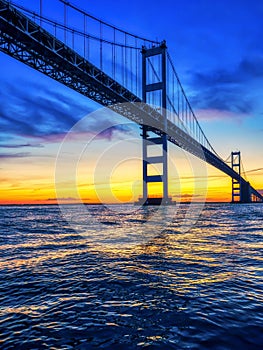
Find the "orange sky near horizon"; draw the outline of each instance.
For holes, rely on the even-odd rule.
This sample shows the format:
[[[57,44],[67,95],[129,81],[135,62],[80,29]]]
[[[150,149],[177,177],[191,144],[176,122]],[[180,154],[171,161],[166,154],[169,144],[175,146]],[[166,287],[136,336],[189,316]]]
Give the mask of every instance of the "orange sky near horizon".
[[[60,143],[47,143],[44,148],[37,149],[35,156],[16,158],[10,158],[3,165],[1,173],[1,181],[0,204],[46,204],[83,202],[88,203],[122,203],[137,201],[142,193],[141,141],[134,142],[131,149],[129,140],[122,140],[120,148],[119,140],[114,147],[114,142],[107,142],[108,148],[106,153],[101,155],[99,149],[105,148],[106,141],[96,141],[85,150],[76,167],[69,159],[62,159],[60,172],[55,173],[57,153]],[[231,179],[223,173],[193,156],[187,154],[177,147],[169,145],[169,192],[173,200],[181,202],[192,201],[231,202]],[[254,187],[258,189],[263,189],[262,172],[251,173],[249,179]],[[153,184],[149,191],[149,196],[161,196],[162,192],[160,184]],[[123,149],[118,156],[116,148]]]

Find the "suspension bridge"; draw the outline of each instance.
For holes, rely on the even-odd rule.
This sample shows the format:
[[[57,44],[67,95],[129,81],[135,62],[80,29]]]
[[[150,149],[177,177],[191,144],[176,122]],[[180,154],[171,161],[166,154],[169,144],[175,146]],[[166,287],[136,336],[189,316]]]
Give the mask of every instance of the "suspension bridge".
[[[220,157],[209,142],[196,117],[177,74],[165,41],[160,42],[134,35],[96,18],[68,1],[58,0],[62,9],[62,15],[60,20],[50,18],[44,15],[43,0],[39,0],[37,10],[28,9],[12,1],[0,0],[0,50],[12,57],[89,98],[103,106],[107,106],[119,114],[140,125],[142,130],[143,184],[142,204],[156,204],[149,195],[148,184],[158,182],[162,184],[162,194],[161,203],[168,204],[172,201],[169,196],[167,166],[167,144],[170,142],[210,164],[226,174],[232,179],[232,202],[248,203],[253,202],[263,202],[263,197],[242,175],[241,152],[232,152],[230,165]],[[162,156],[149,157],[149,148],[155,145],[161,145]],[[158,175],[150,175],[148,169],[151,164],[161,164],[162,173]],[[71,17],[75,17],[74,26],[69,25]]]

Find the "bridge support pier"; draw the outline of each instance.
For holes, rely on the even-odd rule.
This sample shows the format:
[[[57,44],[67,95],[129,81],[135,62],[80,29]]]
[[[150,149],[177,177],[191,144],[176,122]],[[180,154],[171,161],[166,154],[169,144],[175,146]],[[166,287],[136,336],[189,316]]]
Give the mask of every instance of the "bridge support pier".
[[[241,157],[240,152],[232,152],[231,155],[231,165],[233,170],[238,174],[238,178],[232,178],[232,203],[239,202],[240,202],[241,198]]]
[[[162,204],[166,205],[172,202],[168,195],[168,189],[167,166],[167,136],[168,135],[164,134],[160,136],[150,137],[148,132],[151,132],[151,127],[144,125],[142,126],[143,148],[143,192],[142,205],[158,205]],[[162,197],[157,197],[149,196],[148,183],[162,183]],[[154,175],[149,175],[148,165],[160,164],[162,168],[162,174]],[[162,150],[162,154],[158,156],[150,156],[149,154],[150,148],[158,147],[160,144]]]
[[[250,203],[252,202],[251,189],[250,183],[244,180],[241,176],[241,153],[239,152],[232,152],[231,155],[231,161],[232,169],[237,173],[237,177],[236,178],[232,177],[232,203]]]
[[[250,203],[252,202],[252,198],[250,188],[250,183],[248,182],[244,182],[243,184],[242,182],[241,189],[241,195],[240,202],[243,203]]]
[[[143,151],[143,197],[140,201],[141,204],[146,205],[151,205],[170,204],[172,201],[168,194],[168,172],[167,149],[167,126],[166,103],[166,62],[167,50],[166,43],[162,42],[160,46],[147,49],[143,46],[142,53],[142,98],[144,103],[150,103],[151,101],[150,96],[159,92],[160,100],[158,104],[161,108],[161,112],[165,124],[160,125],[161,134],[153,137],[149,137],[149,132],[154,131],[151,125],[142,125]],[[149,65],[154,73],[158,72],[158,67],[154,67],[155,60],[150,60],[155,56],[160,57],[161,67],[161,73],[158,82],[149,80]],[[157,197],[149,195],[148,183],[162,183],[162,197]],[[148,166],[155,164],[160,164],[162,169],[162,174],[154,175],[149,175],[149,171]],[[161,155],[155,156],[149,156],[149,148],[160,145],[162,150]]]

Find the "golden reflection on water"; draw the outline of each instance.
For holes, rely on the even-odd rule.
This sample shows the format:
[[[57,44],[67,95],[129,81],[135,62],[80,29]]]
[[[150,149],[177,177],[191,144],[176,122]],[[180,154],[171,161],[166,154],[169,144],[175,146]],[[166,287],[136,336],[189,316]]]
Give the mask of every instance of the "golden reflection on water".
[[[9,315],[15,314],[19,314],[28,315],[31,317],[33,317],[39,315],[40,312],[44,312],[48,310],[50,306],[48,305],[40,305],[30,304],[26,306],[20,306],[8,307],[10,306],[5,307],[1,307],[0,312],[1,315],[6,315],[11,314]]]
[[[156,225],[156,217],[152,218],[148,231],[144,229],[144,221],[137,214],[115,217],[112,211],[103,211],[102,215],[97,214],[99,208],[94,208],[94,216],[99,215],[99,221],[106,223],[102,231],[92,228],[85,213],[79,219],[77,208],[74,219],[79,230],[61,219],[59,212],[50,207],[30,209],[35,215],[27,215],[28,209],[23,208],[18,219],[16,211],[10,210],[9,225],[4,225],[1,240],[3,244],[0,249],[1,288],[2,296],[0,312],[2,325],[1,334],[13,349],[23,344],[40,348],[42,344],[49,348],[78,348],[82,339],[96,349],[102,344],[111,349],[117,344],[124,348],[132,344],[136,346],[170,348],[171,344],[176,348],[197,348],[208,345],[227,347],[217,342],[228,337],[233,349],[245,337],[247,345],[253,337],[255,343],[262,340],[262,281],[263,269],[262,265],[263,231],[259,228],[263,221],[250,220],[252,207],[242,206],[229,206],[224,210],[210,206],[201,219],[187,232],[180,232],[177,219],[180,215],[167,220],[165,224]],[[255,217],[263,218],[263,207],[253,207]],[[50,216],[47,226],[46,213]]]
[[[263,248],[263,243],[236,239],[237,229],[233,229],[222,220],[219,224],[209,227],[202,223],[186,233],[176,231],[176,224],[172,222],[169,228],[161,232],[144,236],[142,230],[138,234],[138,241],[136,241],[136,234],[131,234],[131,242],[129,242],[128,228],[118,227],[110,228],[106,231],[104,243],[102,232],[95,231],[93,236],[87,236],[75,233],[47,235],[37,235],[28,242],[5,244],[0,247],[4,257],[0,262],[0,269],[18,269],[22,267],[32,269],[45,263],[51,263],[55,267],[56,261],[70,259],[79,255],[86,254],[94,256],[100,259],[106,259],[108,268],[121,267],[127,275],[137,272],[143,275],[148,275],[162,279],[166,283],[168,288],[176,288],[181,291],[197,288],[200,284],[205,285],[218,283],[251,274],[263,273],[260,269],[252,271],[249,266],[237,267],[236,260],[240,258],[254,259],[253,252]],[[257,260],[262,261],[263,257],[258,255]],[[257,231],[257,235],[263,235],[262,231]],[[109,238],[114,237],[113,244]],[[154,224],[151,231],[155,231]]]
[[[31,250],[32,246],[35,249],[44,245],[45,246],[47,242],[43,242],[42,245],[39,242],[34,245],[32,243],[26,244],[22,244],[23,249],[28,248],[29,247],[30,251],[24,259],[18,258],[19,259],[9,257],[0,261],[0,268],[5,269],[3,268],[8,268],[12,269],[21,267],[32,268],[43,263],[51,260],[62,259],[66,257],[75,256],[76,254],[80,254],[86,252],[90,252],[89,248],[83,249],[83,244],[86,244],[85,240],[81,240],[77,241],[74,241],[74,248],[65,250],[58,248],[54,251],[50,251],[48,245],[46,249],[42,249],[41,255],[37,255],[40,253],[37,251]],[[70,243],[54,243],[55,247],[66,246]],[[1,250],[5,251],[4,247],[6,246],[2,246]],[[20,247],[19,243],[16,248]],[[78,246],[82,247],[78,250]]]

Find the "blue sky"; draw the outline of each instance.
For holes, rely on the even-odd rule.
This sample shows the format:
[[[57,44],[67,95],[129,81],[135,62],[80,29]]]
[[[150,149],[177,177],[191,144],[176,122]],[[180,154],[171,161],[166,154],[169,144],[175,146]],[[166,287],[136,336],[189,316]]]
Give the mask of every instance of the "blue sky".
[[[248,170],[263,166],[263,104],[262,94],[263,72],[263,47],[262,43],[263,33],[263,2],[256,0],[224,0],[220,1],[198,0],[178,1],[166,0],[153,2],[148,0],[128,2],[118,0],[113,2],[105,1],[88,2],[83,0],[74,0],[73,3],[100,18],[128,31],[154,39],[166,39],[169,51],[190,101],[210,142],[224,159],[233,150],[238,149],[242,151],[244,164]],[[14,161],[14,158],[25,158],[37,154],[51,140],[62,137],[80,118],[99,106],[84,97],[18,62],[0,52],[0,81],[1,85],[0,98],[0,157],[3,162]],[[43,0],[43,12],[49,17],[63,19],[63,7],[59,2]],[[16,0],[17,3],[33,9],[32,0]],[[38,11],[38,1],[36,1],[33,8]]]

